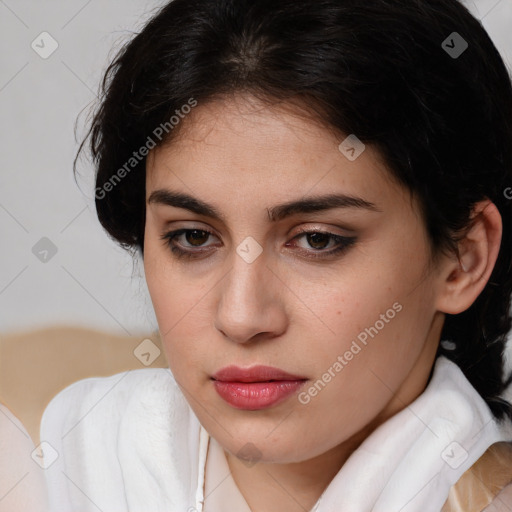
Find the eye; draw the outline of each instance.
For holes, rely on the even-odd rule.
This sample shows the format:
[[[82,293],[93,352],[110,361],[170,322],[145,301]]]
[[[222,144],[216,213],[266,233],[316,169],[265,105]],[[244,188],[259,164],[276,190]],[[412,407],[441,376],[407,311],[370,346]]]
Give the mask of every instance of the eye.
[[[192,251],[181,248],[184,247],[202,247],[203,245],[210,235],[214,235],[209,231],[201,229],[181,229],[173,231],[164,234],[161,238],[177,257],[184,257],[191,258],[198,257],[197,254],[206,252],[204,250],[200,251]],[[175,243],[175,240],[183,236],[184,234],[186,242],[190,243],[190,246]]]
[[[306,250],[302,251],[306,257],[313,258],[326,258],[343,253],[345,251],[356,242],[356,237],[347,237],[328,232],[320,231],[303,231],[291,240],[304,239],[307,244],[315,250],[313,251]],[[330,249],[325,251],[325,249],[330,245]]]
[[[292,242],[299,239],[304,239],[313,250],[307,250],[302,247],[300,251],[306,257],[314,259],[317,258],[327,258],[345,251],[356,242],[356,237],[346,237],[328,232],[318,231],[304,231],[293,237]],[[199,258],[210,250],[189,250],[194,247],[197,248],[212,247],[214,245],[204,245],[208,240],[210,236],[215,236],[210,231],[201,229],[180,229],[163,234],[161,238],[165,243],[178,258]],[[184,242],[176,242],[184,235]],[[290,248],[290,242],[285,245]],[[324,249],[330,246],[329,250]]]

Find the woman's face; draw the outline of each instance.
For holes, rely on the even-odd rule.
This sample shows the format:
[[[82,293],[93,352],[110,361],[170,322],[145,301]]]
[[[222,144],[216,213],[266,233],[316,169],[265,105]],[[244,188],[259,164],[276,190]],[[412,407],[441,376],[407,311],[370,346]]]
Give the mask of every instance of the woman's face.
[[[168,145],[151,150],[147,162],[144,266],[146,277],[170,368],[200,422],[227,451],[242,458],[281,463],[305,461],[336,450],[365,436],[377,425],[406,406],[423,391],[430,374],[444,318],[435,305],[441,282],[440,273],[429,267],[429,248],[423,221],[408,192],[393,181],[374,150],[345,142],[317,123],[239,95],[236,101],[199,104],[182,122],[180,136]],[[258,364],[289,373],[293,377],[259,371],[242,375]],[[242,374],[227,374],[215,382],[213,376],[228,366],[240,367]],[[175,194],[191,198],[178,204]]]

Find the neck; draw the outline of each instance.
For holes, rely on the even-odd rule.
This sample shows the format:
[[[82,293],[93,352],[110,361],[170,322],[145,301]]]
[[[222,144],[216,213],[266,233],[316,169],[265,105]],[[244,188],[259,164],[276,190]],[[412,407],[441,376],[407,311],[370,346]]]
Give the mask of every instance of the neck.
[[[313,459],[297,463],[286,464],[258,463],[253,466],[249,467],[236,457],[226,452],[229,467],[236,484],[249,506],[252,512],[280,512],[284,509],[288,512],[303,512],[311,510],[329,484],[351,454],[360,444],[364,439],[365,435],[360,434],[352,439]]]

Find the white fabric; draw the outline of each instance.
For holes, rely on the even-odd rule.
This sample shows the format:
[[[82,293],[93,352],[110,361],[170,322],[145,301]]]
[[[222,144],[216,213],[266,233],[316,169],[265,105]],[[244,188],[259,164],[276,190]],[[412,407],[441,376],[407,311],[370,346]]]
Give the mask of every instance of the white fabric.
[[[66,388],[51,401],[44,413],[41,425],[41,440],[47,441],[60,453],[60,457],[46,472],[50,496],[51,512],[142,512],[203,512],[205,465],[209,436],[191,410],[168,369],[139,369],[108,377],[85,379]],[[316,512],[338,512],[343,509],[352,512],[438,512],[446,500],[450,488],[471,465],[495,442],[512,439],[511,423],[498,424],[485,403],[457,366],[443,356],[437,360],[431,381],[422,395],[406,408],[375,430],[349,458],[312,509]],[[467,452],[467,458],[459,465],[462,455]],[[232,510],[226,502],[226,512]]]
[[[47,512],[48,506],[43,469],[36,461],[42,460],[41,450],[34,451],[35,447],[33,442],[25,428],[18,418],[4,405],[0,403],[0,512]]]

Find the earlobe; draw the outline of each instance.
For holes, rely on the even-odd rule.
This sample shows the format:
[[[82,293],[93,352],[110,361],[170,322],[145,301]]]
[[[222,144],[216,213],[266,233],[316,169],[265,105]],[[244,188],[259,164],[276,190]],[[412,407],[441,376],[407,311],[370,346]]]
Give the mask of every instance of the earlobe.
[[[484,289],[493,271],[499,252],[502,234],[502,220],[499,211],[494,203],[489,200],[485,200],[476,204],[473,210],[471,227],[464,238],[459,243],[459,258],[453,257],[447,260],[444,271],[441,276],[443,280],[438,298],[437,305],[438,310],[447,314],[459,314],[468,309]]]

